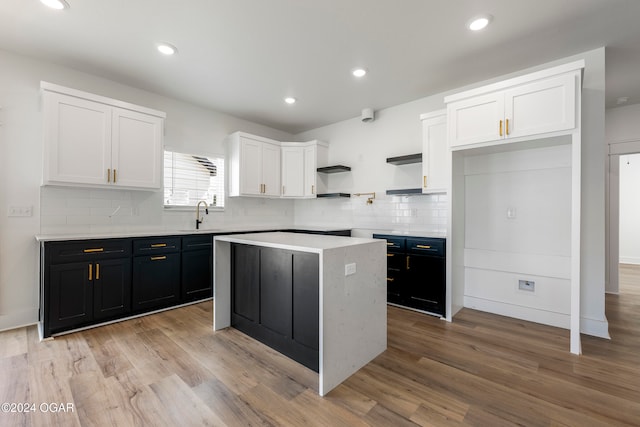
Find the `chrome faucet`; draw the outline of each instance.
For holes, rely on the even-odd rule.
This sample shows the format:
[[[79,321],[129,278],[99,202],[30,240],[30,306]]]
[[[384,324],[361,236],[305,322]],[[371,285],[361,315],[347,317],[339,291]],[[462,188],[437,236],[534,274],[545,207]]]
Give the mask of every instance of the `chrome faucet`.
[[[200,229],[199,228],[199,226],[203,221],[203,217],[200,216],[200,204],[204,204],[205,206],[205,214],[209,215],[208,214],[208,203],[205,201],[200,201],[197,203],[196,212],[196,230]]]

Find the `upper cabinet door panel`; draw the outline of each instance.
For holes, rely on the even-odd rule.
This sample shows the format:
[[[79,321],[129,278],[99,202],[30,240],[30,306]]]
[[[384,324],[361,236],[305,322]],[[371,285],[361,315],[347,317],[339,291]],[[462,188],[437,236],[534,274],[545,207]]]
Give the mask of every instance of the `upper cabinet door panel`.
[[[304,192],[303,196],[311,198],[316,197],[317,173],[317,166],[318,148],[316,144],[304,148]]]
[[[504,116],[504,93],[494,93],[450,103],[447,107],[447,112],[449,119],[449,143],[451,147],[477,143],[494,140],[502,138],[500,126]]]
[[[112,167],[116,172],[114,183],[121,186],[156,189],[161,188],[162,146],[162,129],[163,119],[161,118],[129,110],[116,108],[113,112],[112,161]]]
[[[44,111],[45,115],[44,132],[45,157],[44,172],[44,184],[53,183],[106,184],[107,170],[110,166],[111,156],[111,108],[104,104],[56,93],[45,92],[44,99]]]
[[[448,153],[446,129],[446,115],[443,111],[442,115],[423,120],[423,152],[422,156],[423,182],[422,192],[425,194],[436,192],[446,192],[449,184],[450,176],[447,158]]]
[[[302,147],[288,147],[282,147],[282,197],[302,197],[304,194],[304,151]]]
[[[239,169],[240,177],[240,194],[247,195],[260,195],[262,188],[262,142],[244,137],[240,137],[240,165]]]
[[[518,137],[565,130],[574,128],[576,108],[575,101],[575,92],[576,80],[574,74],[568,74],[522,85],[506,91],[505,96],[505,119],[509,119],[507,137]]]
[[[262,174],[263,178],[263,195],[279,197],[281,193],[281,162],[280,146],[275,144],[263,143],[262,149],[263,151]]]

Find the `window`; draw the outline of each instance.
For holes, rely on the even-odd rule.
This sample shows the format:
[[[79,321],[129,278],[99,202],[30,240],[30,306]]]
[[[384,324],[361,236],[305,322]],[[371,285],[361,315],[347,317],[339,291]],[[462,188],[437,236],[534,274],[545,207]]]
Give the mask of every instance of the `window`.
[[[210,207],[224,208],[224,158],[193,155],[164,150],[164,207],[176,207],[195,206],[200,201],[206,201]]]

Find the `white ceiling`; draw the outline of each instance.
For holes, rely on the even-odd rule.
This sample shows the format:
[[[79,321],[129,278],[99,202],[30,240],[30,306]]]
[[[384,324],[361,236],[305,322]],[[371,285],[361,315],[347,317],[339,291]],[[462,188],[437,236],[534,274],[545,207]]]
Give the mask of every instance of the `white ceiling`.
[[[67,0],[71,9],[55,11],[42,6],[38,0],[0,0],[0,48],[44,59],[153,92],[163,94],[286,131],[292,134],[361,115],[362,107],[381,109],[602,46],[607,46],[607,107],[615,106],[617,97],[628,96],[630,104],[640,102],[640,0]],[[469,32],[464,25],[472,16],[487,12],[494,16],[491,26],[478,33]],[[178,47],[179,55],[164,58],[155,49],[155,42],[166,41]],[[368,75],[359,81],[349,73],[358,65],[369,69]],[[295,106],[283,103],[285,95],[299,99]]]

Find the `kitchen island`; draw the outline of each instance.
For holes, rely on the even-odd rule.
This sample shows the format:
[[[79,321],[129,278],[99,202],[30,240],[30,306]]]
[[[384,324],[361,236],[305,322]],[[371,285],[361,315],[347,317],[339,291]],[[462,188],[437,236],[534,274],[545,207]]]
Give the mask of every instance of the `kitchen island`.
[[[384,240],[277,232],[216,236],[214,242],[214,331],[233,326],[313,369],[319,373],[319,394],[323,396],[386,349],[387,326],[386,305],[386,244]]]

